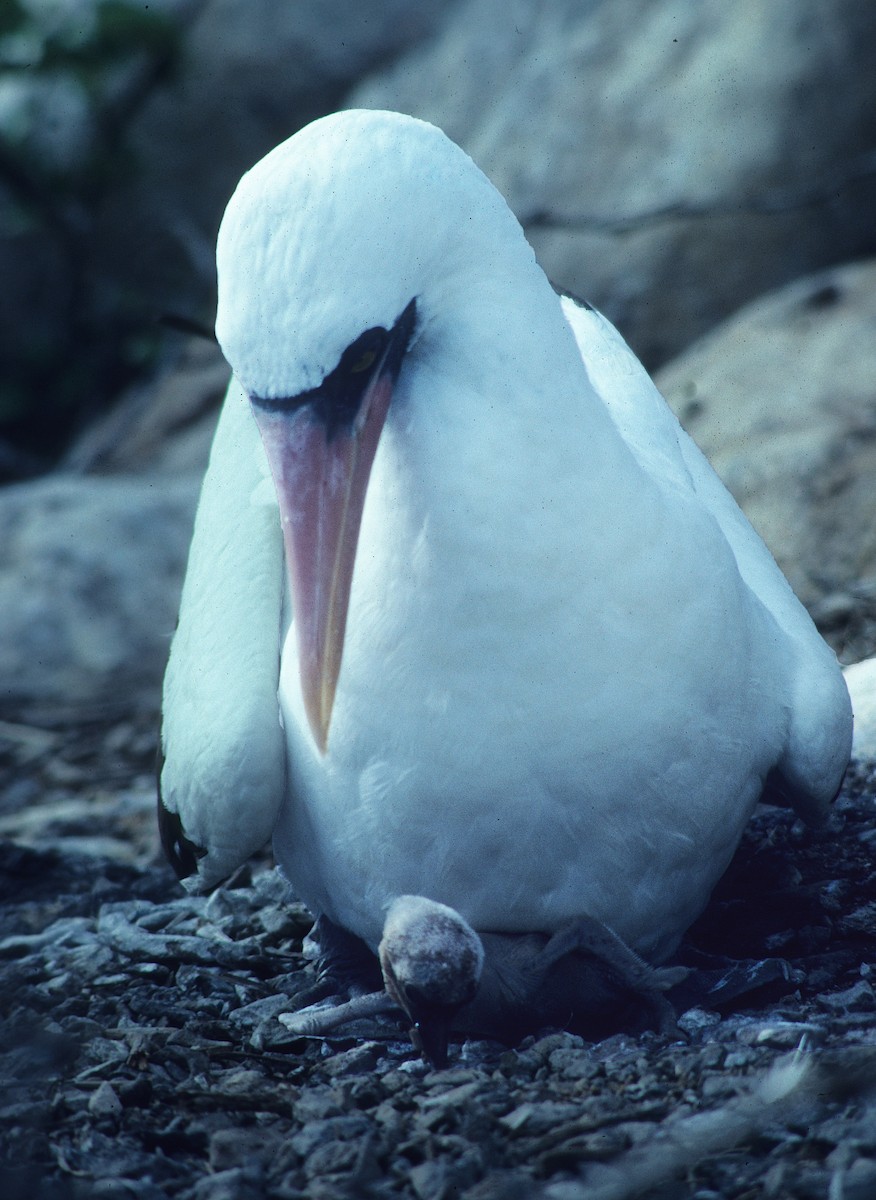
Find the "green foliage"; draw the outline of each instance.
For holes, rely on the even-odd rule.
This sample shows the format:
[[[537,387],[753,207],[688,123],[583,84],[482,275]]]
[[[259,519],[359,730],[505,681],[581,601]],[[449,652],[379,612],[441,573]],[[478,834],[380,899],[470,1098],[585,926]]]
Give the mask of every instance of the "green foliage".
[[[112,295],[112,281],[96,279],[92,268],[96,219],[105,198],[118,181],[136,178],[137,162],[128,143],[128,132],[139,108],[178,67],[182,32],[176,19],[136,0],[94,0],[90,5],[59,0],[0,0],[0,243],[0,254],[22,271],[32,297],[45,296],[43,319],[16,313],[16,328],[0,328],[0,355],[5,363],[0,391],[0,439],[24,448],[25,456],[51,462],[84,414],[102,405],[142,367],[143,345],[154,347],[156,340],[147,317],[130,298]],[[0,319],[8,322],[8,307],[0,307]]]
[[[17,31],[24,25],[26,18],[24,10],[18,0],[0,0],[0,36]]]
[[[20,0],[0,0],[0,38],[14,35],[16,40],[0,43],[0,64],[6,67],[24,67],[31,69],[81,68],[102,72],[107,65],[125,61],[138,52],[163,55],[176,52],[179,36],[178,27],[168,16],[133,0],[94,0],[89,10],[82,5],[50,4],[22,4]]]
[[[174,53],[177,44],[178,32],[175,25],[162,15],[147,6],[130,4],[122,0],[98,0],[94,8],[94,21],[88,36],[83,37],[81,27],[69,27],[41,32],[39,60],[30,65],[44,69],[72,69],[81,73],[84,79],[94,77],[99,80],[110,65],[122,63],[139,54],[166,56]]]

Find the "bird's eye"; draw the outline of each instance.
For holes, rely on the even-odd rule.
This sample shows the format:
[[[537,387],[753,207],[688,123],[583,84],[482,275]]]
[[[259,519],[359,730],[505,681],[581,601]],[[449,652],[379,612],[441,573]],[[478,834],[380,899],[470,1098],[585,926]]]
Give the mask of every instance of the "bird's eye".
[[[369,369],[376,361],[377,355],[374,350],[367,350],[360,355],[351,365],[349,369],[351,374],[356,374],[361,373]]]

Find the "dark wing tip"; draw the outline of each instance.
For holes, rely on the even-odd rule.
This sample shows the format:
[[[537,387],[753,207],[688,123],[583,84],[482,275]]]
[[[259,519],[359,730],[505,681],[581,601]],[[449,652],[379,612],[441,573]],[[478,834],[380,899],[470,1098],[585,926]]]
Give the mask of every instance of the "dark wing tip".
[[[589,311],[596,311],[593,305],[586,300],[575,293],[551,280],[549,280],[552,288],[556,294],[562,298],[567,298],[573,301],[579,307]]]
[[[161,843],[167,858],[179,879],[183,879],[196,873],[198,860],[206,855],[206,850],[193,842],[185,836],[181,819],[178,813],[170,811],[164,804],[161,789],[161,773],[163,765],[163,755],[159,749],[157,767],[158,784],[157,789],[157,816]]]
[[[179,880],[197,873],[197,860],[205,856],[207,850],[198,846],[185,836],[181,820],[178,814],[172,812],[165,807],[159,793],[158,800],[158,822],[161,841],[165,853]]]

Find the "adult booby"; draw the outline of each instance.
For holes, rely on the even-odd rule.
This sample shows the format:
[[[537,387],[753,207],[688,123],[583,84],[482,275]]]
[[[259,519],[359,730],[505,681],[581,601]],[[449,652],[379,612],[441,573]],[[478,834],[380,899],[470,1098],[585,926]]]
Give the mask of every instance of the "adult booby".
[[[180,871],[212,886],[273,834],[275,855],[305,903],[377,949],[391,902],[403,894],[423,895],[454,908],[477,931],[550,934],[583,916],[602,923],[652,962],[665,958],[704,906],[760,796],[782,796],[816,819],[835,794],[849,757],[852,713],[839,668],[765,548],[614,328],[594,310],[555,295],[507,204],[462,150],[429,124],[393,113],[346,111],[318,120],[278,147],[241,179],[219,230],[217,336],[233,372],[204,485],[165,686],[162,787],[165,840]]]

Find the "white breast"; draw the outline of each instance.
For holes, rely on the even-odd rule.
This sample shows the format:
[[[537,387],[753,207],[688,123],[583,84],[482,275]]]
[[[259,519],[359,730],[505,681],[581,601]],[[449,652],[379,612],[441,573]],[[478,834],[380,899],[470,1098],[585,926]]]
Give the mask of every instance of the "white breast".
[[[586,478],[583,465],[594,462],[582,402],[557,407],[567,435],[558,440],[551,425],[524,428],[487,412],[481,396],[459,399],[467,381],[434,361],[422,375],[413,375],[379,451],[366,506],[328,756],[315,752],[302,711],[293,638],[286,639],[280,688],[289,745],[291,802],[284,807],[275,835],[276,851],[307,903],[377,945],[387,903],[404,892],[422,892],[459,910],[479,930],[552,930],[584,911],[606,922],[631,944],[652,954],[666,952],[702,907],[730,856],[787,732],[775,694],[772,620],[744,584],[721,530],[687,486],[657,486],[630,454],[615,451]],[[443,421],[441,388],[468,420]]]

